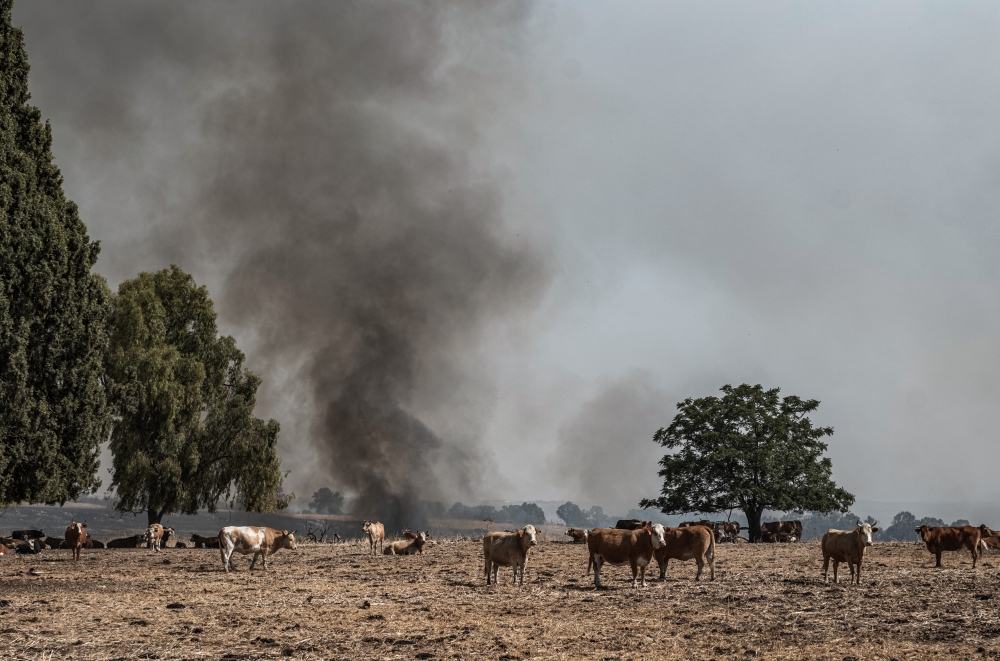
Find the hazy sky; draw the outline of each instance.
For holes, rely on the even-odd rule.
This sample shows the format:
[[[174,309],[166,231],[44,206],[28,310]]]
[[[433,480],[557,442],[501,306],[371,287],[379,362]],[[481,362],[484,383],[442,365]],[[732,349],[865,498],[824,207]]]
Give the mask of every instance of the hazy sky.
[[[97,267],[112,283],[175,262],[211,288],[225,332],[233,333],[265,380],[259,413],[279,419],[290,485],[301,495],[325,484],[348,489],[344,456],[322,450],[337,439],[324,387],[340,394],[357,372],[350,357],[383,346],[366,340],[368,313],[385,315],[373,326],[393,338],[397,362],[377,368],[393,404],[441,439],[429,472],[476,464],[441,495],[459,498],[562,499],[621,512],[658,490],[654,431],[670,422],[677,399],[713,394],[722,384],[758,383],[822,402],[814,421],[836,428],[829,443],[836,481],[862,499],[896,501],[982,501],[1000,497],[993,466],[1000,460],[1000,305],[1000,70],[1000,7],[993,3],[793,3],[545,2],[498,6],[463,2],[417,11],[389,3],[176,3],[20,1],[13,17],[26,31],[33,99],[53,125],[55,158],[91,232],[104,246]],[[376,237],[342,233],[352,212]],[[313,363],[325,360],[335,367],[320,374]],[[350,211],[329,211],[350,197]]]

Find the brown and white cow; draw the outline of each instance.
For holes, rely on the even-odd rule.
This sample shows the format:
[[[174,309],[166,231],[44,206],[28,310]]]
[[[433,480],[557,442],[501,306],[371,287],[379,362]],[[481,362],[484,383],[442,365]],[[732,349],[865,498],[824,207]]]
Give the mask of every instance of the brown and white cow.
[[[600,575],[601,567],[606,563],[614,565],[629,564],[632,571],[632,586],[637,588],[637,575],[641,572],[642,586],[646,587],[645,578],[646,568],[652,560],[654,551],[664,544],[664,527],[659,523],[647,525],[640,529],[630,531],[617,529],[597,528],[591,531],[588,537],[588,549],[590,556],[588,564],[588,574],[592,563],[594,570],[595,586],[601,589]]]
[[[570,528],[565,534],[573,539],[573,543],[586,543],[589,532],[585,529]]]
[[[158,523],[153,523],[145,531],[143,538],[143,541],[147,544],[147,548],[152,548],[154,551],[159,552],[164,534],[164,527]]]
[[[363,531],[368,535],[370,546],[370,555],[377,555],[377,549],[381,550],[384,554],[384,545],[385,531],[383,523],[364,520]]]
[[[263,569],[267,571],[267,557],[282,548],[297,550],[294,533],[286,530],[281,531],[267,527],[241,526],[229,526],[221,529],[219,534],[221,559],[226,572],[236,568],[232,563],[233,553],[254,554],[250,569],[252,571],[259,557],[263,559]]]
[[[878,532],[877,521],[873,524],[863,523],[858,521],[855,530],[849,531],[830,529],[822,536],[821,547],[824,560],[822,572],[825,583],[829,580],[828,574],[829,564],[833,560],[834,583],[839,583],[838,569],[840,563],[844,562],[848,563],[851,575],[851,584],[860,584],[861,568],[867,548],[873,545],[872,534]]]
[[[654,556],[658,564],[660,572],[659,577],[664,580],[669,560],[674,559],[682,561],[695,559],[697,566],[696,580],[700,580],[705,564],[709,564],[711,580],[714,580],[714,557],[716,540],[714,532],[705,526],[691,526],[683,528],[664,528],[663,544],[654,550]]]
[[[981,538],[981,533],[979,528],[968,526],[931,527],[924,525],[914,529],[925,543],[928,551],[936,556],[936,567],[941,567],[941,556],[944,551],[958,551],[964,548],[969,549],[972,555],[973,567],[975,569]]]
[[[66,529],[65,538],[67,545],[72,551],[74,561],[79,561],[81,549],[87,540],[86,525],[82,523],[74,522]]]
[[[803,526],[800,520],[791,520],[787,521],[780,521],[761,523],[761,541],[766,541],[764,533],[772,533],[774,537],[772,541],[783,542],[794,542],[802,539]]]
[[[6,557],[11,555],[11,551],[9,547],[4,544],[0,543],[0,557]]]
[[[531,548],[537,545],[537,532],[533,525],[529,524],[517,531],[509,532],[488,532],[483,539],[484,562],[487,584],[491,584],[491,573],[493,583],[497,583],[498,567],[505,566],[513,567],[514,579],[512,584],[518,584],[518,571],[520,571],[520,584],[523,585],[525,565]]]
[[[406,555],[423,554],[423,549],[427,541],[428,536],[426,532],[419,532],[417,533],[409,533],[406,539],[393,542],[383,549],[384,555]]]

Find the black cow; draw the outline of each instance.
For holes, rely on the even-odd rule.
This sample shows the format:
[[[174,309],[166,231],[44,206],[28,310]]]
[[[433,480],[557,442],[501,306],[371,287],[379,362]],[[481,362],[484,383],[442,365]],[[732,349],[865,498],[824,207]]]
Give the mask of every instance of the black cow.
[[[636,530],[642,528],[650,522],[646,522],[636,519],[630,519],[626,520],[619,520],[614,528],[624,530]]]

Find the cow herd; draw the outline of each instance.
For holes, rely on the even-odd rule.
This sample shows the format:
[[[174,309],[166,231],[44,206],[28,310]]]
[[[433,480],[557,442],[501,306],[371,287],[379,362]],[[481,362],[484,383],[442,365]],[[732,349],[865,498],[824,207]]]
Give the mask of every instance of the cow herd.
[[[630,565],[633,587],[646,586],[646,570],[655,559],[663,581],[670,560],[685,561],[694,560],[697,566],[695,580],[700,580],[707,564],[711,580],[715,578],[716,544],[739,536],[739,524],[706,521],[686,522],[674,528],[640,520],[622,520],[613,528],[569,529],[565,534],[588,549],[587,573],[593,570],[595,587],[602,588],[601,576],[603,565]],[[41,530],[17,530],[8,538],[0,537],[0,556],[12,554],[36,554],[47,548],[70,549],[74,561],[78,561],[83,548],[135,548],[144,546],[158,552],[174,534],[174,529],[157,524],[150,525],[144,533],[110,541],[106,545],[89,537],[86,523],[72,522],[62,538],[47,537]],[[227,526],[216,537],[190,536],[194,548],[219,548],[224,571],[233,570],[233,554],[253,555],[250,571],[261,561],[263,570],[268,569],[268,557],[283,548],[297,550],[294,531],[252,526]],[[530,552],[538,543],[538,532],[532,524],[518,530],[486,533],[482,540],[486,584],[497,583],[499,567],[511,567],[514,574],[514,583],[523,585],[525,568]],[[854,530],[829,530],[823,535],[820,546],[823,558],[822,574],[824,581],[829,581],[829,564],[833,563],[833,581],[839,583],[839,565],[846,562],[850,573],[850,582],[860,584],[862,563],[867,549],[873,545],[872,535],[879,530],[877,521],[871,524],[858,521]],[[941,567],[941,553],[967,550],[971,553],[973,569],[984,551],[1000,548],[1000,535],[986,526],[924,527],[915,528],[929,552],[935,555],[937,567]],[[422,554],[430,536],[427,532],[403,530],[401,540],[385,543],[385,527],[381,522],[365,520],[362,530],[368,536],[369,554],[400,555]],[[759,541],[790,542],[801,540],[802,524],[798,520],[763,523]],[[177,548],[187,548],[183,542],[176,542]]]

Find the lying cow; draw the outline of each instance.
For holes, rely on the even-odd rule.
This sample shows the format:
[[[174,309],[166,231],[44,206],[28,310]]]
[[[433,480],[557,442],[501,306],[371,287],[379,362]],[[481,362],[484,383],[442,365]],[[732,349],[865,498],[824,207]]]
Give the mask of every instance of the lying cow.
[[[660,547],[654,549],[654,555],[660,570],[659,579],[664,580],[669,560],[674,559],[682,561],[694,559],[697,565],[696,581],[700,580],[705,564],[709,564],[710,572],[710,579],[714,581],[714,558],[716,539],[713,531],[703,526],[690,526],[685,528],[664,528],[663,541]]]
[[[587,530],[583,529],[571,528],[565,534],[573,539],[573,543],[586,543],[589,534]]]
[[[81,549],[88,538],[86,530],[86,524],[74,522],[67,529],[65,535],[65,540],[67,545],[72,551],[74,562],[79,562]]]
[[[423,554],[423,548],[427,541],[428,536],[426,532],[419,532],[417,533],[409,533],[406,539],[393,542],[383,550],[383,554],[388,555],[406,555]]]
[[[11,555],[11,551],[9,547],[1,543],[0,544],[0,557],[5,557]]]
[[[111,540],[106,544],[106,548],[140,548],[143,544],[144,534],[137,534],[127,537],[119,538]]]
[[[763,533],[768,532],[774,535],[775,541],[784,542],[793,542],[802,539],[803,527],[801,521],[797,520],[769,522],[761,524],[761,530],[762,532],[761,541],[763,541]]]
[[[595,529],[588,535],[588,549],[590,556],[588,564],[588,574],[592,563],[594,570],[595,586],[599,588],[603,587],[600,581],[600,571],[604,563],[615,565],[629,563],[632,571],[632,586],[637,587],[637,576],[641,571],[642,587],[646,587],[645,578],[646,568],[652,560],[654,551],[664,544],[664,527],[660,524],[647,525],[641,529],[629,531],[618,529]]]
[[[191,534],[191,540],[195,548],[220,548],[219,536],[210,537],[206,537],[195,534]]]
[[[974,569],[976,565],[981,538],[981,532],[979,528],[968,526],[931,527],[923,525],[914,529],[925,543],[928,551],[936,556],[936,567],[941,567],[941,556],[944,551],[958,551],[964,548],[969,549],[972,555]]]
[[[226,573],[235,568],[231,561],[234,551],[243,554],[255,554],[249,570],[252,571],[258,559],[263,558],[263,569],[267,571],[267,558],[282,548],[297,550],[294,533],[286,530],[279,531],[268,527],[238,526],[230,526],[222,529],[219,534],[221,559]]]
[[[483,539],[484,561],[487,584],[491,584],[491,573],[493,583],[497,583],[497,578],[499,567],[504,566],[512,567],[514,572],[513,584],[517,584],[518,578],[518,573],[520,569],[520,584],[523,585],[524,571],[528,555],[532,547],[537,546],[537,534],[534,526],[530,524],[515,532],[488,532]]]
[[[37,538],[34,538],[24,541],[15,547],[15,554],[22,555],[32,555],[41,554],[41,553],[45,546],[41,539]]]
[[[824,578],[824,582],[828,582],[828,570],[830,561],[833,561],[834,582],[839,584],[838,569],[840,563],[844,562],[848,563],[851,575],[851,584],[860,584],[861,568],[867,547],[873,546],[872,534],[878,532],[877,521],[873,524],[858,522],[855,531],[846,531],[829,529],[822,538],[821,545],[824,561],[822,572]]]
[[[26,541],[34,539],[43,539],[47,536],[40,530],[16,530],[11,533],[11,537],[16,540]]]
[[[370,555],[378,554],[376,549],[384,551],[384,541],[385,533],[383,523],[365,520],[363,527],[363,531],[368,535],[370,546]]]

